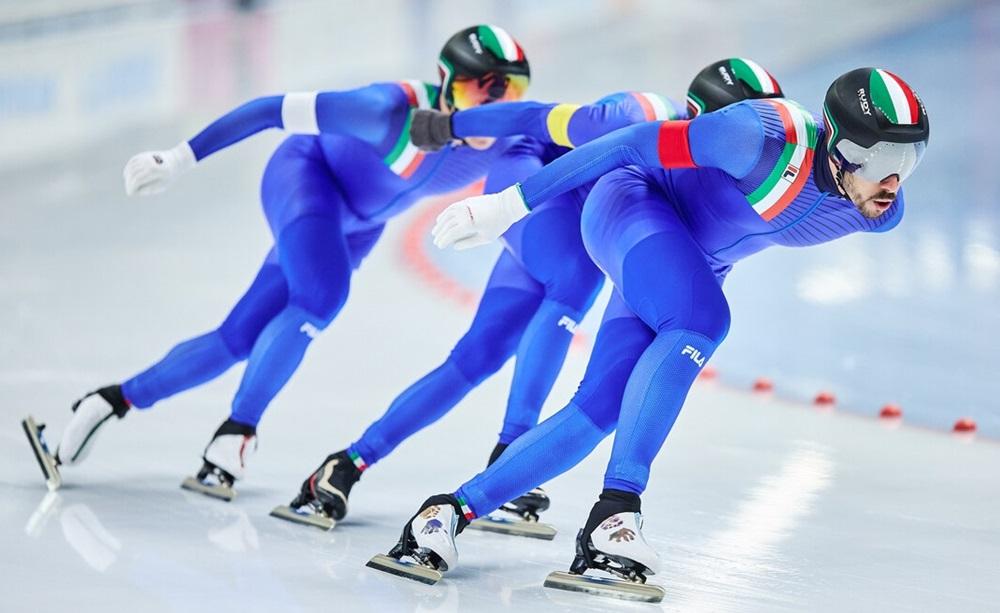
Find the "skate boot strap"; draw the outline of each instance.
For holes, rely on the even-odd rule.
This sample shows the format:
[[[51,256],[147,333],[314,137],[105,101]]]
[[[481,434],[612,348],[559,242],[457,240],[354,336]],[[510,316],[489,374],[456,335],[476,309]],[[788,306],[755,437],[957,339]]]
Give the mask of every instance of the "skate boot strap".
[[[255,436],[256,432],[255,426],[239,423],[230,418],[221,424],[213,436],[215,438],[224,435],[232,435]]]
[[[469,524],[470,520],[466,518],[458,500],[453,494],[439,494],[430,497],[423,503],[419,510],[410,521],[430,506],[441,505],[451,505],[455,511],[458,522],[456,528],[456,534],[460,534]],[[407,526],[410,526],[408,521]]]

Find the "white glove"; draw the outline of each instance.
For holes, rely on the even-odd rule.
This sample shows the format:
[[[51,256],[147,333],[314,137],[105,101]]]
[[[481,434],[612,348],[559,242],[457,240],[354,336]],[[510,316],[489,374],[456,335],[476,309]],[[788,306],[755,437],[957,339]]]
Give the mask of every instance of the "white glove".
[[[194,167],[196,163],[194,154],[187,142],[183,142],[172,149],[161,151],[150,151],[141,153],[132,157],[126,164],[123,172],[126,194],[131,196],[137,194],[145,196],[163,192],[176,177]]]
[[[438,216],[436,224],[432,230],[435,245],[442,249],[452,246],[458,251],[486,244],[498,238],[511,226],[530,212],[524,201],[518,183],[498,193],[471,197],[451,205]]]

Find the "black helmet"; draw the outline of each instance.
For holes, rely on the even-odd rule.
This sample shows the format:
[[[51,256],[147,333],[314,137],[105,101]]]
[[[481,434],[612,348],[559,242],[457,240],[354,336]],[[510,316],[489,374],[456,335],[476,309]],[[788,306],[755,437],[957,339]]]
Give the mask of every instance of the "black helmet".
[[[712,112],[734,103],[747,99],[776,98],[785,97],[780,86],[771,74],[754,61],[744,58],[729,58],[714,63],[706,67],[697,74],[690,84],[686,99],[689,116],[693,118],[703,113]]]
[[[489,25],[477,25],[462,30],[451,37],[444,46],[440,54],[438,65],[441,81],[441,92],[446,105],[450,108],[464,108],[503,99],[511,100],[520,98],[527,86],[530,79],[529,65],[522,48],[513,37],[500,27]]]
[[[853,70],[837,78],[828,89],[824,103],[824,118],[827,134],[827,150],[841,171],[854,173],[869,181],[878,182],[896,173],[902,182],[912,172],[922,158],[929,136],[929,122],[923,103],[907,83],[894,74],[882,69],[867,67]]]

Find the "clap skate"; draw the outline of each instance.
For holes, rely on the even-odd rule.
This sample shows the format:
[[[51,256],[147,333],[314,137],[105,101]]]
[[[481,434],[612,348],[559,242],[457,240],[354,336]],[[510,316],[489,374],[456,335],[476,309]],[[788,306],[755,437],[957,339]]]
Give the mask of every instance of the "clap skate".
[[[550,501],[544,489],[537,487],[501,506],[498,510],[499,515],[488,515],[477,519],[470,523],[469,528],[478,530],[545,540],[553,540],[558,531],[551,525],[539,522],[539,513],[549,508]]]
[[[250,453],[256,450],[256,441],[255,428],[230,420],[223,423],[216,432],[206,449],[203,458],[204,464],[195,477],[188,477],[181,484],[182,488],[230,502],[236,495],[234,484],[236,480],[243,477],[245,470],[245,462]]]
[[[647,602],[661,602],[666,591],[660,586],[646,584],[646,577],[659,571],[660,558],[644,539],[641,529],[642,523],[638,495],[615,490],[605,490],[592,510],[586,526],[579,532],[576,541],[576,555],[568,572],[553,572],[546,577],[545,587]],[[601,570],[613,576],[609,578],[583,574],[589,570]]]
[[[455,544],[455,536],[466,526],[457,499],[450,495],[437,495],[428,499],[417,514],[406,524],[398,542],[387,555],[377,554],[365,566],[384,572],[431,585],[437,583],[446,571],[457,563],[458,553]]]
[[[272,510],[270,515],[293,522],[329,530],[346,515],[348,497],[351,489],[361,476],[361,470],[355,466],[346,450],[328,456],[321,466],[304,481],[298,495],[287,505],[279,505]]]
[[[58,458],[51,453],[43,436],[44,424],[37,424],[32,417],[28,416],[20,422],[28,439],[35,457],[44,475],[48,489],[55,492],[61,485],[61,476],[58,469],[59,463]]]

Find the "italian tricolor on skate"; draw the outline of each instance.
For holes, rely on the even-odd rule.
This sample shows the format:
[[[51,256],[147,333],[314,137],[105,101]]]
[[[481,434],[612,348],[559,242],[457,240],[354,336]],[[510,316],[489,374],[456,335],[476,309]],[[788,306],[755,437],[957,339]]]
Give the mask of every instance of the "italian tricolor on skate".
[[[776,81],[763,67],[751,60],[742,58],[735,58],[730,61],[730,67],[736,77],[750,85],[754,90],[764,94],[776,94],[780,91]]]
[[[872,104],[883,112],[890,121],[895,124],[916,124],[920,116],[919,103],[916,96],[910,87],[904,81],[894,74],[881,69],[875,69],[870,73],[869,82]]]
[[[360,455],[360,454],[353,450],[349,450],[348,455],[359,471],[364,471],[368,466]]]
[[[519,61],[523,61],[525,58],[523,51],[511,35],[501,28],[490,25],[483,25],[478,27],[477,33],[480,43],[494,55],[500,59],[513,62]]]
[[[784,127],[786,143],[780,157],[764,182],[755,190],[747,195],[747,200],[764,220],[770,221],[782,212],[797,196],[806,182],[811,171],[814,151],[817,143],[817,131],[814,119],[811,114],[796,103],[785,99],[769,99],[763,102],[771,105],[778,113]]]
[[[415,172],[424,158],[424,153],[412,144],[409,134],[412,115],[412,111],[408,116],[401,132],[392,150],[385,156],[384,161],[392,171],[405,179],[411,177]],[[429,109],[435,97],[435,90],[432,86],[417,80],[399,81],[400,86],[406,95],[411,108]]]
[[[475,514],[464,498],[459,496],[456,498],[461,508],[462,512],[464,516],[467,520],[471,521],[476,518]]]

